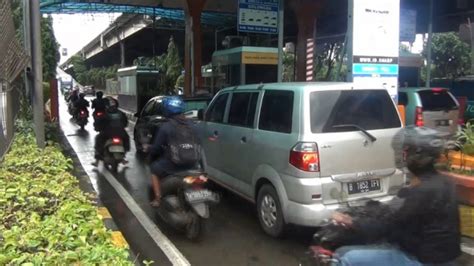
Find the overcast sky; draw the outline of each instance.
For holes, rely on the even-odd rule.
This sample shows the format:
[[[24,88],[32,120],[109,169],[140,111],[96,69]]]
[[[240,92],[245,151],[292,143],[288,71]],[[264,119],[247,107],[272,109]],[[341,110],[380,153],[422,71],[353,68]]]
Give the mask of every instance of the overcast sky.
[[[53,15],[53,25],[56,38],[61,47],[60,52],[63,48],[67,48],[68,52],[67,58],[62,56],[60,63],[62,63],[68,58],[73,55],[108,27],[120,14],[112,13],[96,13],[94,14],[82,14],[68,15],[64,14],[58,15]]]

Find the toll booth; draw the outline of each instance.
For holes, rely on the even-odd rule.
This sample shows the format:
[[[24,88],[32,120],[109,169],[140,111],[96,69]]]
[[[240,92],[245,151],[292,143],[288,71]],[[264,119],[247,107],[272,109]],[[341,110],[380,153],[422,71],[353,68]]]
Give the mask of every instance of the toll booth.
[[[214,92],[226,87],[247,84],[264,83],[277,82],[278,64],[278,48],[243,46],[242,46],[214,52],[212,58],[213,72],[214,83],[213,81]]]
[[[161,80],[161,75],[159,71],[155,69],[152,69],[140,66],[135,66],[118,69],[117,74],[120,86],[118,97],[120,108],[133,113],[139,112],[147,102],[151,98],[160,94],[159,87]]]

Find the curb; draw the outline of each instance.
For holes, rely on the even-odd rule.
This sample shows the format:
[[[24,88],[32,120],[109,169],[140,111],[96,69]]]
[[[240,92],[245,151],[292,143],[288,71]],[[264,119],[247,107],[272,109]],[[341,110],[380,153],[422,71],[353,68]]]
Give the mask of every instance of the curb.
[[[124,248],[128,250],[129,254],[130,261],[133,262],[135,257],[137,257],[130,248],[128,243],[123,235],[119,230],[110,213],[108,209],[104,206],[98,197],[96,192],[92,186],[89,177],[83,168],[78,158],[76,153],[70,144],[67,138],[61,128],[59,126],[60,142],[64,154],[68,156],[73,162],[73,167],[72,174],[78,179],[80,188],[83,192],[88,193],[92,195],[91,199],[95,205],[97,210],[97,214],[103,222],[106,229],[111,232],[111,237],[113,245],[119,248]]]

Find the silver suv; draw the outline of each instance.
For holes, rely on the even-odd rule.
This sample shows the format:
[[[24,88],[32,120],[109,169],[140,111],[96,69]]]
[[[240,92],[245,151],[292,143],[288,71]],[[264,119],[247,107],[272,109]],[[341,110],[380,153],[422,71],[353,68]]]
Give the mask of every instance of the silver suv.
[[[286,224],[314,226],[330,216],[334,210],[347,205],[358,205],[368,198],[388,202],[405,182],[405,176],[401,170],[396,168],[395,157],[391,144],[394,136],[402,126],[397,110],[387,91],[380,89],[354,89],[350,83],[278,83],[280,84],[248,85],[224,89],[215,96],[205,114],[204,119],[198,126],[204,150],[204,160],[211,179],[256,204],[260,223],[265,232],[275,237],[283,233]]]

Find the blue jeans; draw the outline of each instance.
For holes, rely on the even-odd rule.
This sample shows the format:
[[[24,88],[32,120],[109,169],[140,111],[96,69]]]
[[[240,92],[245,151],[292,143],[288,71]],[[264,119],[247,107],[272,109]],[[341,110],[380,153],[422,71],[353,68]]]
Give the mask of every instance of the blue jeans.
[[[353,246],[342,247],[336,250],[334,257],[338,262],[333,263],[333,266],[381,266],[379,265],[388,266],[450,266],[454,266],[455,262],[439,264],[421,264],[416,258],[405,253],[396,247],[386,244],[379,245]]]

